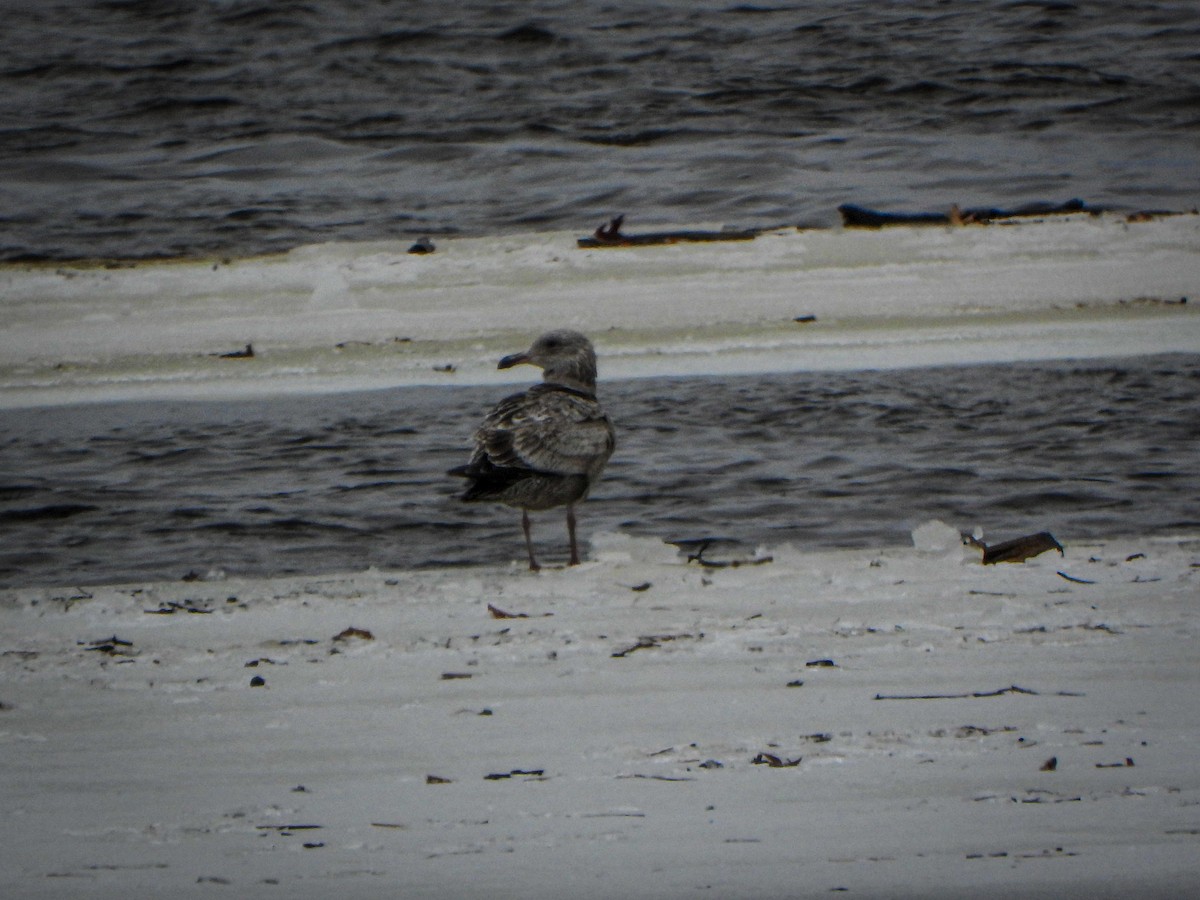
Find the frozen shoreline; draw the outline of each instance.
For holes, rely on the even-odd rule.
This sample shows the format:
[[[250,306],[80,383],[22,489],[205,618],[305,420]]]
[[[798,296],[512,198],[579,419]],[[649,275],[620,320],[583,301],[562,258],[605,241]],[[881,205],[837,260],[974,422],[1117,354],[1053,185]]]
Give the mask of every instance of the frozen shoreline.
[[[1200,722],[1196,597],[1200,536],[1094,542],[1017,565],[987,566],[936,527],[919,538],[922,549],[813,553],[773,547],[739,567],[703,568],[655,541],[600,534],[585,565],[532,575],[520,567],[374,572],[317,577],[14,590],[0,593],[2,775],[10,791],[1,835],[9,854],[0,889],[13,898],[287,892],[288,896],[524,897],[817,897],[836,891],[864,897],[1056,897],[1183,896],[1195,882],[1200,780],[1193,759]]]
[[[233,262],[143,264],[123,269],[12,266],[0,271],[8,321],[0,331],[0,407],[146,398],[210,398],[356,390],[401,385],[500,383],[516,376],[495,372],[495,360],[544,326],[570,326],[590,333],[600,350],[602,378],[913,366],[1200,351],[1200,306],[1180,302],[1200,281],[1200,216],[1184,215],[1132,224],[1115,217],[1065,217],[1016,225],[770,233],[749,242],[583,251],[569,234],[447,241],[429,257],[407,256],[404,243],[334,244],[303,248],[284,256]],[[248,344],[256,348],[253,360],[219,358]]]
[[[257,895],[424,898],[793,897],[1181,897],[1197,883],[1200,788],[1194,749],[1200,734],[1200,534],[1073,543],[1023,564],[983,567],[950,529],[930,529],[916,547],[805,553],[773,546],[735,566],[705,568],[652,539],[598,534],[584,566],[530,573],[520,566],[369,571],[290,577],[0,590],[0,777],[7,786],[0,895],[24,898]],[[594,334],[604,378],[965,363],[1200,351],[1197,303],[1178,303],[1200,280],[1199,220],[1193,216],[1128,226],[1105,218],[1004,227],[770,236],[744,246],[577,253],[561,240],[465,242],[416,260],[394,245],[333,245],[250,263],[57,272],[8,266],[0,275],[10,315],[0,333],[0,407],[141,398],[210,398],[422,384],[498,383],[495,361],[545,324],[571,324]],[[215,358],[252,340],[260,351],[252,361]]]

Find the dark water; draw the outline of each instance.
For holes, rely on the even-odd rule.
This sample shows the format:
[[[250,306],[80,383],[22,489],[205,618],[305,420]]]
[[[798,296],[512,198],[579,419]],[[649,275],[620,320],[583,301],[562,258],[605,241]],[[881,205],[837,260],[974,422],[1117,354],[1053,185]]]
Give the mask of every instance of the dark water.
[[[1200,522],[1200,359],[1190,355],[1079,363],[1025,364],[880,372],[803,374],[716,379],[653,379],[602,384],[602,397],[618,425],[618,449],[599,487],[580,510],[581,534],[611,529],[669,540],[716,536],[744,542],[823,548],[906,545],[912,528],[935,516],[959,528],[983,527],[991,541],[1048,528],[1064,542],[1119,535],[1196,532]],[[338,396],[232,403],[128,403],[6,413],[0,431],[0,585],[100,583],[178,577],[219,567],[231,574],[268,575],[464,563],[500,563],[524,558],[518,513],[507,508],[460,504],[444,470],[463,461],[474,424],[503,388],[414,388]],[[565,558],[565,527],[559,510],[535,518],[535,535],[545,562]]]
[[[1132,3],[1115,0],[862,0],[747,3],[540,0],[507,3],[356,0],[94,0],[85,3],[0,0],[0,258],[157,256],[207,252],[247,254],[312,242],[442,233],[478,234],[547,228],[587,231],[621,211],[635,223],[829,224],[840,202],[921,209],[1073,198],[1120,208],[1190,208],[1200,202],[1200,5],[1190,0]]]

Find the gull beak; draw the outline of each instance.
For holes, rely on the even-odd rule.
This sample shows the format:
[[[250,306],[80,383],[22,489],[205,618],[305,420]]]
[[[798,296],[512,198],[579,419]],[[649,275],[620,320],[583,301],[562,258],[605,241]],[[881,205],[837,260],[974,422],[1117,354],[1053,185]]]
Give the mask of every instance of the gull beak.
[[[527,351],[509,355],[502,358],[499,362],[498,369],[507,369],[522,364],[530,363],[531,361]]]

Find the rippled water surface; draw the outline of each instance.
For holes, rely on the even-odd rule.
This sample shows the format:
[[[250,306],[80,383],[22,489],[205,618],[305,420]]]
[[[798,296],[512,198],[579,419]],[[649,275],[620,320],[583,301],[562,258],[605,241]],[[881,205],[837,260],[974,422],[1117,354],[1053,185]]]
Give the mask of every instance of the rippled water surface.
[[[826,548],[907,545],[912,527],[936,517],[964,530],[980,525],[991,540],[1047,529],[1065,543],[1095,537],[1179,532],[1200,529],[1200,356],[1165,356],[1126,360],[711,379],[659,379],[601,383],[602,397],[618,427],[618,449],[601,483],[580,510],[581,535],[610,529],[673,540],[714,536],[754,544]],[[248,576],[522,560],[519,513],[500,507],[461,504],[445,469],[464,461],[473,425],[504,390],[446,387],[229,403],[134,403],[6,412],[0,431],[0,583],[7,585],[97,583],[183,576],[217,569]],[[535,538],[547,563],[565,558],[565,526],[559,510],[535,518]]]
[[[776,3],[535,0],[521,3],[342,0],[119,0],[29,3],[0,1],[0,258],[169,256],[205,252],[245,254],[315,242],[401,235],[593,228],[619,212],[638,222],[831,223],[840,202],[923,209],[1069,199],[1128,208],[1190,208],[1200,202],[1200,8],[1193,2],[1120,3],[1115,0],[919,0],[903,3],[810,0]]]

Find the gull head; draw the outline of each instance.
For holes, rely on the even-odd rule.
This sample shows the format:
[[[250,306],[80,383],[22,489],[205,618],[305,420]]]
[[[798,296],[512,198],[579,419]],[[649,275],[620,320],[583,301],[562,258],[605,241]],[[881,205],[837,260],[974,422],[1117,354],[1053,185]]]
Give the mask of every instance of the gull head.
[[[507,369],[524,363],[543,368],[543,381],[550,383],[559,384],[593,393],[597,374],[596,358],[592,344],[587,337],[578,332],[570,330],[556,330],[544,334],[535,340],[528,350],[506,356],[498,364],[498,369]]]

